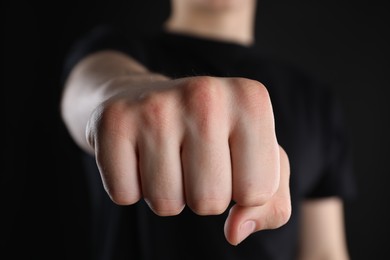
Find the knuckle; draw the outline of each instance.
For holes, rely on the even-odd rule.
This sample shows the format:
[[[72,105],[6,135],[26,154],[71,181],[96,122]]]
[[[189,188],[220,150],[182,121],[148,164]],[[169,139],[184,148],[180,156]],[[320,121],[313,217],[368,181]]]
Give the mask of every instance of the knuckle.
[[[169,123],[168,121],[170,109],[170,103],[169,96],[165,94],[159,93],[150,93],[144,97],[141,103],[141,119],[144,126],[151,128],[151,127],[161,129],[165,128]]]
[[[112,103],[107,103],[100,109],[99,110],[96,115],[96,122],[104,129],[118,130],[119,132],[125,126],[124,122],[124,118],[123,116],[126,112],[126,108],[124,103],[122,102],[110,102]]]
[[[280,146],[279,147],[280,164],[284,167],[285,172],[286,171],[289,176],[290,174],[290,164],[289,157],[285,150]],[[282,168],[281,170],[283,170],[283,167]]]
[[[204,136],[208,136],[212,134],[216,124],[218,124],[224,117],[224,112],[226,108],[224,105],[224,96],[222,84],[219,80],[215,78],[202,76],[203,77],[196,77],[190,80],[184,88],[183,95],[185,102],[184,107],[185,105],[186,114],[191,118],[191,122],[193,122],[195,127],[200,135]]]
[[[258,117],[270,112],[271,106],[270,98],[269,93],[266,87],[261,83],[255,80],[239,78],[233,80],[235,80],[236,93],[237,95],[237,101],[245,110],[246,114],[254,118],[258,118]]]
[[[273,220],[270,222],[274,224],[270,227],[272,228],[277,228],[282,226],[288,222],[291,216],[292,211],[291,206],[291,204],[289,200],[279,200],[273,205],[272,210],[272,215],[271,213]]]
[[[200,199],[191,200],[187,201],[187,204],[195,214],[203,216],[208,215],[219,215],[225,212],[228,207],[229,203],[228,201],[222,199],[218,199],[198,198]]]
[[[278,189],[280,184],[280,180],[278,175],[274,174],[273,176],[269,176],[262,181],[259,185],[259,181],[247,180],[243,183],[241,185],[236,192],[234,197],[237,202],[241,205],[254,207],[255,206],[261,206],[267,203],[272,200]]]
[[[114,203],[118,205],[130,205],[134,204],[140,200],[141,199],[141,195],[137,193],[138,194],[128,192],[118,191],[106,189],[106,190],[109,195],[109,196]]]
[[[182,210],[183,210],[185,205],[183,201],[172,199],[148,199],[144,198],[149,207],[156,215],[161,216],[174,216],[180,214]]]
[[[92,113],[90,118],[87,123],[86,130],[86,139],[88,143],[91,147],[95,149],[99,145],[100,141],[107,137],[114,139],[124,139],[129,140],[135,134],[134,123],[134,113],[131,112],[131,109],[126,102],[120,101],[113,101],[109,102],[106,102],[98,106]]]
[[[131,114],[129,109],[126,103],[118,100],[117,102],[107,102],[101,105],[94,111],[91,119],[89,122],[87,130],[88,132],[88,139],[91,141],[92,136],[98,136],[102,134],[104,135],[108,133],[110,134],[110,136],[122,138],[128,138],[129,136]]]
[[[267,192],[257,193],[255,194],[251,192],[246,192],[245,194],[239,195],[237,199],[236,199],[239,204],[243,206],[253,207],[257,206],[261,206],[267,203],[272,197],[274,193],[275,192]]]
[[[218,107],[222,92],[222,88],[221,84],[218,79],[211,77],[202,76],[198,77],[192,78],[184,88],[184,97],[187,102],[187,108],[191,111],[196,111],[196,115],[198,113],[203,116],[208,115],[212,112]]]

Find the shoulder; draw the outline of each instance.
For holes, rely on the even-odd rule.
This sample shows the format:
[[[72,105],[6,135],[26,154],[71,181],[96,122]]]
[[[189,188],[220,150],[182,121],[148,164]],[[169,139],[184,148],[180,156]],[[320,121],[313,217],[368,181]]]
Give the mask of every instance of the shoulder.
[[[258,60],[259,66],[253,66],[260,68],[260,75],[266,86],[269,86],[271,91],[275,92],[275,95],[280,96],[287,102],[287,100],[293,102],[292,106],[296,107],[297,103],[305,104],[311,109],[320,105],[320,101],[332,94],[333,90],[331,82],[306,66],[304,66],[297,61],[290,60],[265,54],[259,51],[255,56]]]
[[[145,51],[145,42],[149,41],[147,36],[136,30],[132,31],[112,24],[99,24],[90,29],[74,40],[72,44],[69,48],[64,57],[63,74],[62,78],[66,78],[66,77],[75,65],[87,56],[98,51],[107,50],[113,50],[118,51],[135,58],[139,60],[142,60]]]
[[[80,37],[75,41],[70,52],[83,54],[92,52],[104,49],[114,49],[119,51],[128,52],[132,46],[136,44],[143,39],[141,35],[138,32],[128,31],[120,27],[109,24],[101,24],[92,28],[86,32]]]

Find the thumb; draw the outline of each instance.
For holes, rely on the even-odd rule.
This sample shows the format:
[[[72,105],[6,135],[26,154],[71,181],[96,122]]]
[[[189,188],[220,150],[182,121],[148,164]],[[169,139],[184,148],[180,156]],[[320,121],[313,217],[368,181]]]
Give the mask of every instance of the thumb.
[[[247,238],[247,237],[256,232],[261,230],[278,228],[279,227],[286,223],[289,217],[287,213],[283,213],[283,209],[281,207],[275,210],[270,209],[271,206],[266,205],[262,206],[254,207],[246,207],[240,206],[236,204],[232,207],[230,211],[224,227],[225,236],[228,242],[233,245],[237,245]]]
[[[225,222],[224,230],[226,238],[230,244],[237,245],[253,233],[261,230],[278,228],[287,223],[291,215],[291,203],[289,185],[289,179],[290,173],[289,164],[287,156],[281,148],[281,166],[280,185],[277,191],[269,201],[263,205],[254,207],[247,207],[236,204],[230,209],[229,214]]]
[[[252,213],[254,210],[254,208],[247,207],[243,207],[236,204],[230,209],[228,217],[225,223],[224,230],[225,236],[228,242],[233,245],[237,245],[240,243],[250,235],[260,229],[259,225],[257,220],[258,216]]]

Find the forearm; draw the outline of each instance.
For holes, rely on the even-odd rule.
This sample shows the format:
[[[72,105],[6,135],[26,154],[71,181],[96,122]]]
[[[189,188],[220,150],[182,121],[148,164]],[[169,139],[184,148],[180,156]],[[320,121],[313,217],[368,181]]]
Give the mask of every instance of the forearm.
[[[331,260],[348,260],[349,258],[344,230],[343,215],[343,208],[341,200],[337,198],[328,198],[326,199],[318,199],[304,202],[302,209],[302,216],[301,235],[300,242],[301,246],[298,260],[304,260],[328,259]]]
[[[63,120],[75,142],[83,149],[87,152],[92,153],[93,151],[86,137],[86,127],[92,112],[102,103],[112,97],[124,91],[133,92],[134,97],[140,93],[140,89],[145,83],[149,83],[166,79],[164,76],[152,73],[136,61],[120,53],[112,51],[104,51],[90,55],[78,63],[71,72],[65,84],[61,102],[61,112]]]

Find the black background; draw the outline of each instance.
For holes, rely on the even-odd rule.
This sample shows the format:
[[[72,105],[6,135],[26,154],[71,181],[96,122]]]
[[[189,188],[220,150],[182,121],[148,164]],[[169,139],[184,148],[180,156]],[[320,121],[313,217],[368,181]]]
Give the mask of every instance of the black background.
[[[82,233],[86,226],[80,225],[86,205],[86,198],[75,195],[83,191],[83,180],[73,171],[68,171],[78,162],[65,155],[78,149],[67,143],[68,137],[59,119],[60,73],[64,56],[74,40],[98,22],[118,19],[128,23],[133,30],[152,30],[167,17],[169,9],[168,1],[139,0],[85,1],[50,1],[46,3],[24,0],[2,2],[2,77],[1,96],[2,106],[1,123],[2,127],[1,208],[1,224],[2,254],[11,254],[6,259],[79,259],[85,254]],[[322,1],[304,0],[259,0],[256,36],[259,47],[275,55],[295,62],[315,75],[331,83],[343,101],[350,139],[354,146],[355,172],[358,184],[359,199],[346,203],[346,224],[348,243],[352,259],[385,259],[389,250],[385,244],[390,233],[389,194],[389,126],[390,48],[389,32],[390,16],[386,1],[357,1],[335,0]]]

